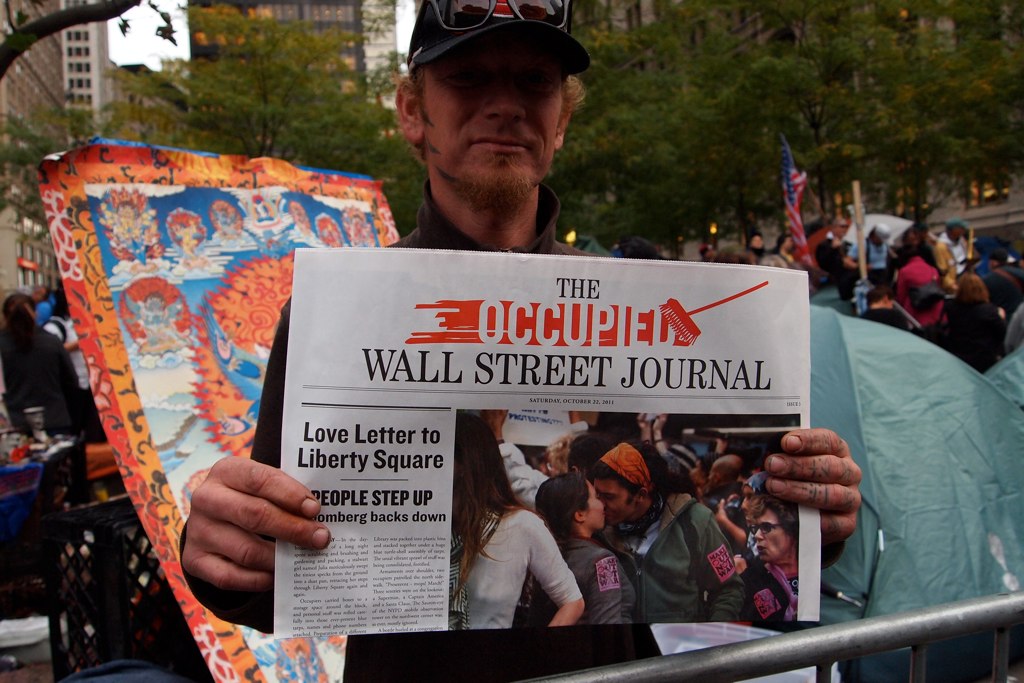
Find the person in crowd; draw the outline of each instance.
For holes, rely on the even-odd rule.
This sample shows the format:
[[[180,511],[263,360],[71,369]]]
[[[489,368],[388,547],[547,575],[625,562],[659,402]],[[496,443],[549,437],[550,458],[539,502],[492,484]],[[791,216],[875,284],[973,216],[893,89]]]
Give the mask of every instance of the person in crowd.
[[[754,230],[749,235],[747,242],[747,252],[752,255],[755,264],[765,255],[766,251],[764,237],[760,231]]]
[[[741,576],[745,589],[745,597],[740,617],[743,621],[792,621],[796,619],[799,590],[799,527],[795,507],[768,495],[754,495],[749,499],[746,509],[750,533],[756,542],[757,556],[747,559]]]
[[[634,589],[624,569],[614,553],[593,538],[605,525],[604,505],[597,496],[593,485],[578,471],[557,476],[543,483],[537,492],[536,503],[538,513],[542,515],[555,538],[565,560],[575,577],[584,599],[585,609],[579,624],[593,624],[631,623],[636,598]],[[542,623],[548,617],[544,613]]]
[[[903,234],[901,247],[897,254],[897,269],[905,265],[911,256],[918,255],[930,266],[937,268],[933,246],[934,238],[930,235],[926,224],[919,222],[914,222]]]
[[[958,217],[953,217],[945,222],[945,231],[935,241],[933,247],[937,268],[941,275],[941,284],[948,294],[956,294],[957,279],[964,271],[967,265],[967,241],[965,237],[968,227],[964,220]]]
[[[990,272],[982,278],[989,292],[991,302],[1003,310],[1007,319],[1011,318],[1024,298],[1024,270],[1014,264],[1006,248],[998,247],[990,252],[989,256]]]
[[[865,256],[868,280],[875,285],[884,284],[889,285],[892,281],[894,256],[890,247],[892,236],[892,229],[886,223],[879,223],[872,227],[865,241]],[[852,244],[848,253],[853,262],[858,262],[859,249],[857,244]]]
[[[549,477],[557,476],[569,472],[568,460],[570,447],[575,435],[570,433],[558,438],[550,444],[545,449],[543,458],[539,466],[542,473]]]
[[[62,342],[72,361],[77,377],[79,391],[68,403],[75,431],[83,434],[86,443],[103,443],[106,439],[89,383],[89,373],[85,358],[79,346],[79,339],[70,316],[66,296],[62,288],[55,293],[55,302],[52,317],[43,325],[43,329],[56,337]]]
[[[621,557],[629,558],[628,568],[637,582],[638,599],[635,617],[639,622],[724,621],[736,619],[742,604],[743,588],[732,559],[733,554],[711,511],[696,500],[694,487],[687,478],[671,475],[663,459],[650,444],[621,443],[602,457],[592,470],[595,490],[605,506],[606,528],[605,537],[611,548]]]
[[[896,300],[921,326],[926,328],[938,324],[941,320],[945,297],[938,270],[927,262],[920,242],[916,244],[905,245],[901,253],[902,264],[897,273],[896,292]]]
[[[457,559],[459,580],[452,595],[465,607],[456,611],[469,613],[461,623],[472,629],[511,628],[519,599],[528,576],[535,578],[557,608],[548,626],[568,626],[577,623],[584,610],[582,595],[551,534],[540,517],[525,508],[515,496],[505,473],[497,443],[489,426],[478,416],[461,412],[456,417],[452,519],[453,537],[460,542],[461,551],[453,556],[453,565]],[[464,600],[457,599],[464,588]]]
[[[617,257],[634,259],[655,260],[660,260],[663,258],[657,245],[642,237],[634,235],[627,235],[620,238],[612,250],[612,254]]]
[[[895,294],[890,286],[882,285],[876,285],[867,293],[867,301],[868,307],[860,317],[864,319],[888,325],[907,331],[911,330],[911,325],[903,313],[895,309],[894,304]]]
[[[744,462],[741,456],[729,453],[719,455],[711,464],[706,482],[698,491],[698,495],[702,498],[720,495],[723,489],[728,489],[740,482],[744,467]]]
[[[815,258],[819,265],[828,275],[828,282],[836,286],[840,298],[845,301],[852,299],[855,285],[859,277],[858,263],[848,255],[848,247],[844,240],[849,225],[844,219],[835,220],[827,232],[825,239],[820,242],[815,252]]]
[[[1007,325],[1006,333],[1004,339],[1004,349],[1005,355],[1009,355],[1024,345],[1024,306],[1018,306],[1017,310],[1010,319]]]
[[[740,572],[746,566],[741,563],[756,554],[754,540],[748,529],[746,518],[749,500],[754,496],[765,492],[764,485],[767,475],[764,471],[752,473],[740,486],[738,492],[731,492],[726,498],[716,501],[715,518],[723,533],[730,542],[735,552],[734,560]]]
[[[980,276],[968,271],[958,279],[956,296],[945,304],[946,326],[945,348],[978,371],[982,373],[997,362],[1002,355],[1006,324],[1003,311],[990,302],[988,290]]]
[[[70,357],[59,340],[38,326],[35,319],[35,302],[27,294],[15,293],[8,296],[3,303],[4,326],[0,333],[0,357],[2,361],[4,385],[6,389],[4,398],[12,426],[23,431],[30,428],[25,416],[25,409],[36,407],[44,408],[45,429],[49,434],[74,433],[74,426],[68,404],[79,391],[76,373]]]
[[[547,475],[528,463],[524,454],[520,448],[514,444],[506,442],[503,437],[503,427],[508,414],[507,410],[488,409],[480,411],[480,416],[490,428],[498,444],[505,470],[513,491],[518,499],[529,508],[533,509],[536,492],[541,483],[547,480]]]
[[[712,511],[723,533],[730,541],[734,549],[742,549],[747,542],[742,505],[746,466],[742,458],[735,454],[723,454],[714,460],[704,487],[699,489],[700,501]]]
[[[828,276],[828,284],[836,285],[841,265],[841,256],[842,238],[833,230],[827,230],[824,237],[815,248],[814,257],[816,262]]]
[[[729,541],[734,554],[741,554],[747,549],[748,535],[743,519],[744,512],[743,507],[746,499],[744,495],[744,485],[738,483],[725,490],[721,496],[715,498],[714,516],[723,534]]]
[[[560,202],[543,182],[583,90],[575,75],[587,67],[590,57],[568,32],[568,4],[560,4],[548,21],[525,21],[513,12],[472,14],[472,26],[442,23],[448,0],[421,3],[410,44],[409,73],[398,80],[396,102],[400,130],[424,161],[428,178],[415,230],[394,246],[538,254],[579,254],[555,239]],[[251,459],[228,457],[217,462],[193,495],[190,516],[181,534],[182,568],[194,596],[221,618],[272,631],[275,542],[279,540],[312,549],[325,549],[331,542],[330,528],[314,519],[321,507],[308,488],[279,470],[289,312],[285,307],[269,357]],[[346,680],[514,680],[620,662],[659,653],[648,629],[610,625],[562,629],[524,629],[507,633],[483,631],[352,636],[347,643],[345,674]],[[773,494],[820,509],[823,555],[834,560],[856,525],[861,474],[844,441],[829,429],[791,431],[782,441],[782,450],[766,459]]]
[[[788,265],[794,264],[796,260],[794,254],[795,245],[791,233],[785,232],[778,236],[773,252],[782,257]]]
[[[589,473],[594,464],[609,450],[615,445],[616,441],[613,437],[601,431],[590,430],[576,435],[570,445],[567,464],[570,472],[579,472],[589,479]]]
[[[717,251],[714,245],[710,243],[702,243],[698,250],[701,262],[707,263],[714,262],[717,254]]]
[[[40,284],[33,286],[31,294],[35,305],[36,324],[40,326],[44,325],[50,318],[56,303],[54,295],[45,285]]]
[[[666,413],[655,414],[647,413],[640,413],[637,417],[640,441],[650,441],[666,461],[672,473],[687,476],[698,464],[699,456],[691,449],[674,439],[667,438],[664,432],[668,417]],[[609,444],[600,455],[611,449],[614,444]]]

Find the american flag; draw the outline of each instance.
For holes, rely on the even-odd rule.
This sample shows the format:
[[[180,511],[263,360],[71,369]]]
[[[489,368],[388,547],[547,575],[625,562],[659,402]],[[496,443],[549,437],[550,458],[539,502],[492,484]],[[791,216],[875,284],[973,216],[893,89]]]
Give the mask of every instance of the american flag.
[[[794,243],[794,255],[798,261],[811,265],[810,255],[800,210],[803,192],[807,184],[807,174],[798,170],[795,165],[791,151],[785,136],[780,134],[782,149],[781,180],[784,196],[786,213]]]

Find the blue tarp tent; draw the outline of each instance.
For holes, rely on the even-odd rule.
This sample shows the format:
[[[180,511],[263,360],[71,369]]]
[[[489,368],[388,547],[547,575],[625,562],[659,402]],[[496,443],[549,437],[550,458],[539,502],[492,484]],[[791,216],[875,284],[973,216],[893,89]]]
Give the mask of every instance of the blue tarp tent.
[[[1024,411],[976,371],[933,344],[895,328],[839,314],[830,308],[811,306],[812,425],[831,428],[845,438],[864,473],[862,510],[856,531],[839,563],[823,572],[823,581],[865,603],[862,608],[822,596],[822,623],[831,623],[885,614],[1010,590],[1019,590],[1024,579]],[[990,637],[959,640],[957,646],[929,650],[929,681],[969,681],[986,674],[992,660]],[[907,680],[909,657],[889,655],[869,658],[848,669],[845,680],[876,681]]]

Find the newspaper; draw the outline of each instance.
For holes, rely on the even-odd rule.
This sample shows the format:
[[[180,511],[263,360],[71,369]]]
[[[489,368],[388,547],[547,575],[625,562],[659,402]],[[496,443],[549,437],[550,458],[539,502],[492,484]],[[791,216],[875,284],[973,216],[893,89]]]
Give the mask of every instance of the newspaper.
[[[671,447],[658,446],[674,469],[705,468],[720,453],[739,454],[747,466],[758,466],[788,429],[809,426],[809,311],[805,272],[729,265],[493,253],[385,249],[297,250],[296,257],[283,420],[282,469],[308,486],[322,503],[319,519],[329,525],[334,541],[322,552],[277,543],[274,632],[280,637],[449,629],[450,586],[465,587],[466,580],[451,581],[455,426],[457,411],[508,411],[501,434],[532,480],[565,471],[550,443],[614,425],[645,429],[660,419]],[[799,509],[799,569],[796,619],[817,620],[820,565],[820,534],[817,511]],[[722,582],[741,571],[729,557],[744,550],[742,541],[707,555]],[[492,628],[495,622],[479,622],[486,609],[469,598],[469,626]],[[600,587],[619,587],[614,572]],[[514,609],[522,586],[511,585]],[[743,495],[733,495],[727,503],[736,508]]]

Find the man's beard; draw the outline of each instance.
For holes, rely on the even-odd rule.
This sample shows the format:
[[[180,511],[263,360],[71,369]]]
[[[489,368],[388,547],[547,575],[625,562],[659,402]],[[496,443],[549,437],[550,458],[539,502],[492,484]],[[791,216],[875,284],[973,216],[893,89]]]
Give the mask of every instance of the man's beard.
[[[454,191],[475,211],[480,212],[488,211],[505,212],[517,209],[538,185],[526,172],[516,166],[509,156],[494,154],[490,171],[472,178],[452,178]]]

